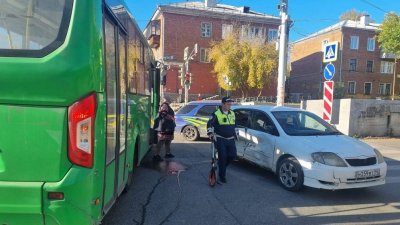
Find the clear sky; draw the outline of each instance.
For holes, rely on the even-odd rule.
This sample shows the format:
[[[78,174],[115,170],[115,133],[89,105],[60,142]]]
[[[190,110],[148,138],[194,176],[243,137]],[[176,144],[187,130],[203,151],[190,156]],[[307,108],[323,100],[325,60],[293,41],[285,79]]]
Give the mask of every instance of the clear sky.
[[[359,11],[368,13],[375,22],[381,23],[386,12],[392,11],[399,15],[400,13],[400,0],[288,0],[289,12],[289,16],[295,22],[290,32],[290,41],[294,41],[334,24],[338,22],[340,14],[353,9]],[[157,5],[181,2],[186,2],[186,0],[125,0],[128,6],[132,11],[142,31],[149,21],[155,10]],[[217,0],[218,3],[236,6],[249,6],[251,10],[276,16],[280,15],[277,6],[281,0]]]

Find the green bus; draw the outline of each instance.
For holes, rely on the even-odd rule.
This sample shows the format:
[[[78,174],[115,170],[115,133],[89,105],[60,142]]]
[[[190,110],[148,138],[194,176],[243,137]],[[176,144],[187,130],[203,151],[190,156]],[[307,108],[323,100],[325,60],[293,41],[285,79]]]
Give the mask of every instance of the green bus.
[[[150,148],[150,127],[158,108],[160,75],[151,49],[126,5],[118,0],[2,0],[0,8],[0,225],[7,225],[74,225],[99,224],[121,194],[132,182],[132,174]]]

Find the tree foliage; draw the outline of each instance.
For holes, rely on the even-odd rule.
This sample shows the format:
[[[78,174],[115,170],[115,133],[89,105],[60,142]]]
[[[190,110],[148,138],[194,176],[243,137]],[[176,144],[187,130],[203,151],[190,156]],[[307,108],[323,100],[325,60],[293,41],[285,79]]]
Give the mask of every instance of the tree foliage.
[[[242,68],[243,66],[240,61],[243,57],[243,53],[240,48],[241,46],[239,42],[233,37],[229,37],[223,41],[217,43],[213,43],[213,46],[210,52],[210,58],[214,63],[214,72],[216,72],[219,85],[223,88],[227,90],[234,90],[244,85],[246,79],[242,73],[243,72]],[[227,78],[229,78],[230,84],[227,82]]]
[[[361,17],[368,14],[369,13],[357,11],[356,9],[352,9],[352,10],[344,12],[344,13],[340,15],[339,20],[341,21],[348,20],[359,21]]]
[[[243,97],[247,96],[248,90],[254,88],[258,90],[260,95],[263,88],[268,85],[272,76],[276,73],[278,62],[278,54],[273,44],[265,44],[262,40],[253,39],[253,41],[240,41],[237,35],[231,35],[222,41],[213,43],[210,53],[210,58],[214,63],[214,70],[217,74],[217,79],[220,86],[227,90],[241,90]]]
[[[398,58],[400,55],[400,16],[394,13],[390,13],[385,16],[383,23],[380,25],[381,30],[377,36],[377,40],[379,43],[382,49],[387,53],[391,53],[395,54]]]
[[[256,44],[256,43],[252,45],[249,66],[249,74],[248,78],[247,83],[249,87],[259,89],[259,97],[263,88],[269,84],[273,75],[277,72],[278,62],[278,54],[273,44]]]

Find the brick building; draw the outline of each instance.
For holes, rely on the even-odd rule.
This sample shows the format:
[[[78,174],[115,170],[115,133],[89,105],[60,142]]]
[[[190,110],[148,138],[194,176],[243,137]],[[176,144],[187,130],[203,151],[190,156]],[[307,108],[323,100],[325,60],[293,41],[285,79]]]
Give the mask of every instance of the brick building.
[[[371,23],[369,16],[364,16],[358,21],[342,21],[329,27],[290,44],[291,75],[287,82],[286,91],[289,98],[293,101],[298,101],[301,99],[321,99],[323,96],[323,84],[324,80],[323,71],[326,63],[323,63],[323,53],[322,47],[324,43],[337,41],[339,46],[337,60],[333,63],[335,67],[335,74],[332,80],[335,81],[334,97],[347,98],[376,98],[389,99],[392,95],[394,72],[394,56],[382,52],[376,40],[376,35],[379,30],[379,24]],[[397,76],[395,84],[395,92],[398,97],[399,94],[399,80]]]
[[[185,47],[189,47],[189,54],[197,43],[198,47],[198,52],[190,61],[189,66],[189,70],[192,75],[189,93],[189,99],[192,100],[196,98],[199,93],[202,97],[206,97],[224,94],[217,82],[216,76],[213,72],[213,65],[210,61],[208,56],[212,41],[220,41],[231,32],[240,32],[241,38],[262,38],[266,41],[273,41],[277,39],[280,18],[255,12],[248,7],[237,7],[220,4],[216,4],[216,0],[205,0],[205,2],[190,2],[176,3],[158,6],[149,23],[144,32],[152,48],[157,60],[163,61],[164,64],[169,66],[167,72],[167,81],[164,87],[164,93],[176,94],[184,92],[182,90],[179,68],[184,64],[183,56]],[[262,94],[266,95],[276,96],[276,86],[267,88]]]

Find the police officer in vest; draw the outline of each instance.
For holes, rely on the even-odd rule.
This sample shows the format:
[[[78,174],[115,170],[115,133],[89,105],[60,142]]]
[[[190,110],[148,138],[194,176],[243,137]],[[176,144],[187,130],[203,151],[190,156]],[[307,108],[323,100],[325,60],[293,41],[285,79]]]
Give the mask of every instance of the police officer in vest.
[[[224,183],[226,183],[226,167],[237,157],[237,153],[235,143],[235,139],[237,139],[237,136],[235,128],[236,127],[235,116],[234,112],[231,109],[232,102],[235,102],[229,97],[223,97],[222,100],[222,105],[212,114],[212,118],[208,121],[207,126],[207,133],[211,140],[215,140],[218,153],[218,170],[219,180]]]

